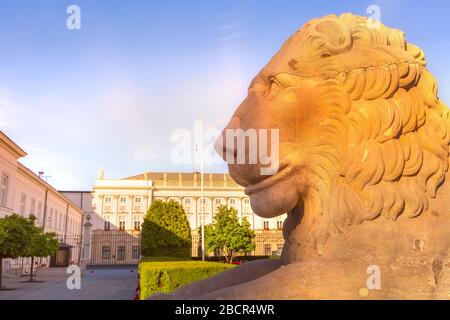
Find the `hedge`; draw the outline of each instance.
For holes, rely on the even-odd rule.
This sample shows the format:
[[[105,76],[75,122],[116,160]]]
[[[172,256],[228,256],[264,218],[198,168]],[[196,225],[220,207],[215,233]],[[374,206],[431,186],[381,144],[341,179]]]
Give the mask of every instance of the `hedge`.
[[[140,282],[140,292],[141,299],[145,299],[156,293],[170,293],[185,285],[213,276],[226,270],[235,267],[232,265],[214,262],[192,261],[177,261],[176,258],[172,261],[160,261],[167,259],[149,258],[144,258],[139,266]]]
[[[280,259],[282,257],[280,256],[271,256],[268,255],[264,256],[238,256],[234,258],[234,262],[239,262],[243,263],[244,262],[248,262],[258,260],[276,259]],[[206,261],[213,262],[223,262],[225,261],[224,257],[216,256],[209,256],[211,257],[206,257]],[[203,258],[199,257],[192,257],[192,260],[200,261]]]

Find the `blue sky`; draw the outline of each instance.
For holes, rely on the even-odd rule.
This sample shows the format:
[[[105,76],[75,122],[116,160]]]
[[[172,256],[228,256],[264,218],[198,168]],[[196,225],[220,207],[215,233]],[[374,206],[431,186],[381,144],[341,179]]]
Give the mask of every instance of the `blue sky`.
[[[429,67],[439,81],[441,99],[450,104],[450,32],[449,23],[450,5],[448,1],[342,1],[316,0],[312,1],[288,0],[167,1],[71,0],[0,0],[0,128],[30,154],[23,162],[36,172],[42,170],[52,177],[47,180],[58,188],[67,190],[90,189],[101,167],[107,177],[124,177],[146,171],[195,171],[196,165],[177,165],[172,163],[170,135],[178,128],[193,129],[194,121],[203,120],[208,128],[220,128],[224,126],[238,104],[245,96],[249,82],[279,48],[285,39],[310,19],[332,13],[351,12],[365,16],[368,5],[380,5],[382,23],[406,31],[408,40],[423,48],[429,62]],[[67,7],[73,3],[81,8],[81,30],[66,29]],[[206,170],[223,173],[225,166],[210,166]]]

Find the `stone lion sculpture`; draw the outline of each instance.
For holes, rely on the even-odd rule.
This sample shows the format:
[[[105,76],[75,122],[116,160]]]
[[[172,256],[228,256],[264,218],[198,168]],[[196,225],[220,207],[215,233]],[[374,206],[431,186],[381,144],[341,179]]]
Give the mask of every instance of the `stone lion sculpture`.
[[[175,299],[193,298],[222,299],[450,299],[450,187],[449,176],[450,110],[439,100],[436,80],[428,70],[422,50],[406,41],[403,32],[352,14],[343,14],[339,16],[332,15],[310,21],[288,39],[281,49],[256,77],[250,86],[248,96],[235,113],[226,129],[279,128],[280,171],[272,176],[260,176],[261,164],[249,165],[229,164],[229,171],[234,180],[245,187],[255,213],[263,217],[270,218],[289,212],[283,230],[285,241],[281,262],[261,261],[246,264],[211,279],[185,287],[171,296]],[[218,152],[235,153],[222,143],[218,143]]]

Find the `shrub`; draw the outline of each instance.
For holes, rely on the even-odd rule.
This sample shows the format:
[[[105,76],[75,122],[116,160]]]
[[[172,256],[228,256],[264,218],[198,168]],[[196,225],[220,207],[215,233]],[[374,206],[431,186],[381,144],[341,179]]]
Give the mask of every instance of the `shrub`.
[[[188,258],[191,256],[192,245],[191,232],[187,216],[182,206],[178,202],[170,201],[166,203],[161,201],[155,201],[151,206],[144,220],[141,238],[142,256],[164,256]]]
[[[235,266],[232,265],[212,262],[194,261],[161,261],[164,259],[160,259],[160,261],[152,262],[142,262],[139,266],[141,299],[145,299],[150,296],[156,293],[169,293],[183,286],[215,275]],[[144,258],[143,261],[147,261],[149,260]]]

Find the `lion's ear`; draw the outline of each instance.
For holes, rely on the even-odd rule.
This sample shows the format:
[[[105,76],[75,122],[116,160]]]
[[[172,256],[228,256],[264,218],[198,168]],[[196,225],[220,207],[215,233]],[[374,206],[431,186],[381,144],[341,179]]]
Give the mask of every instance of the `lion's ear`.
[[[342,53],[350,50],[353,46],[351,29],[337,18],[330,17],[326,19],[317,21],[316,23],[311,26],[310,34],[307,40],[309,45],[308,45],[311,55],[319,58],[324,58]]]

